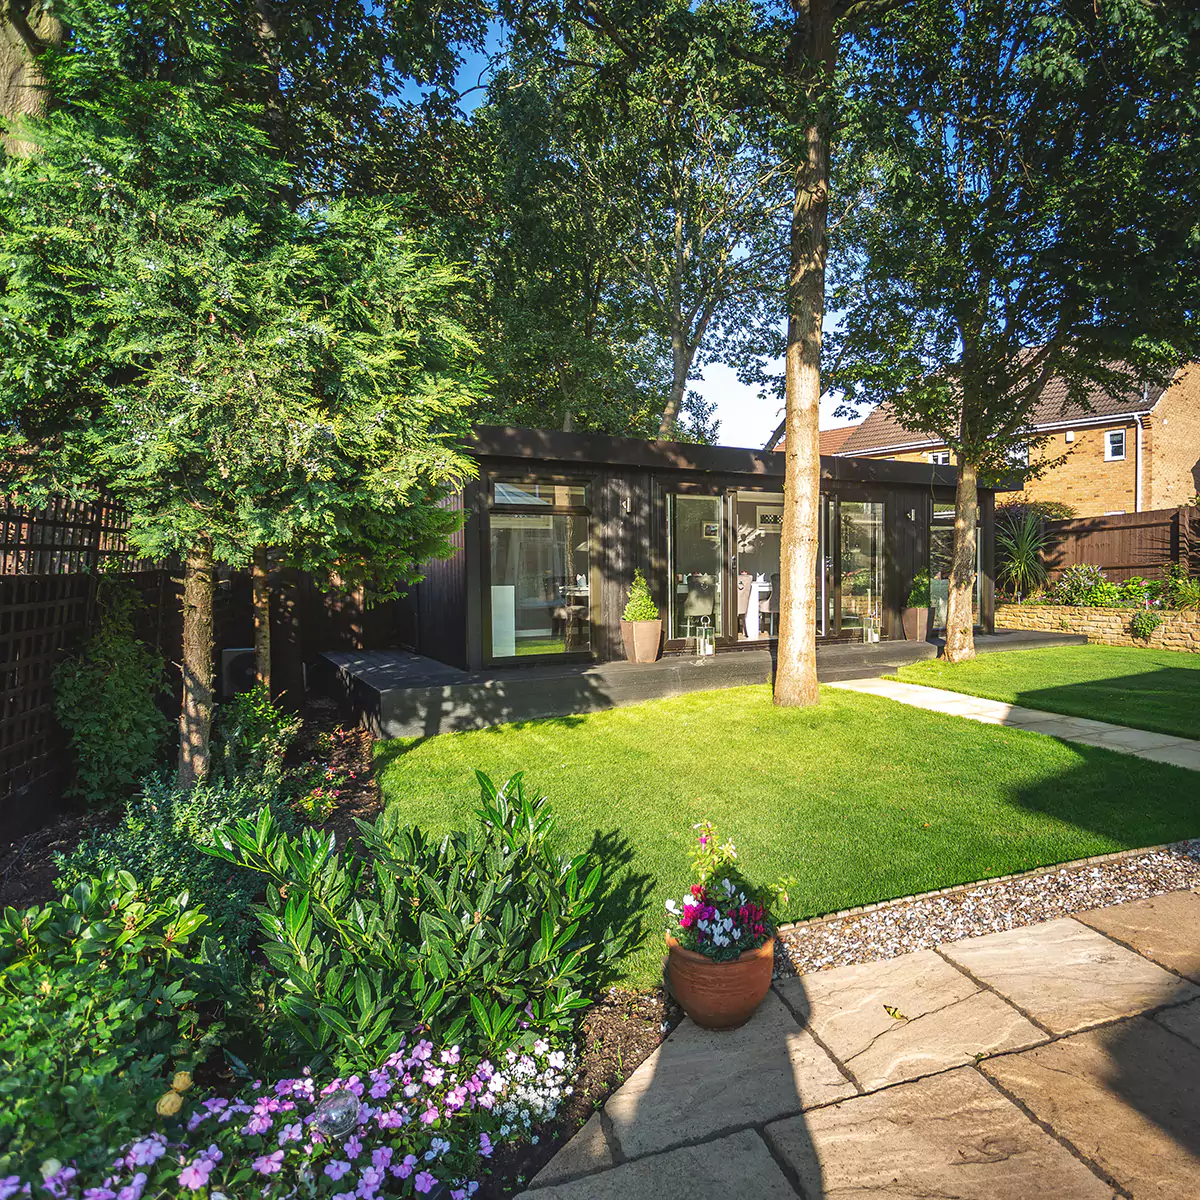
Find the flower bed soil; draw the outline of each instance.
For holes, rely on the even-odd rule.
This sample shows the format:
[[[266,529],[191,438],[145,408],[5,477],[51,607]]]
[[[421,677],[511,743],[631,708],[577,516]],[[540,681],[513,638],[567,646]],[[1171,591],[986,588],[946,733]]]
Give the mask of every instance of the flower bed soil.
[[[576,1035],[578,1062],[571,1095],[564,1099],[554,1120],[540,1127],[536,1143],[511,1143],[497,1149],[492,1171],[477,1194],[480,1200],[501,1200],[518,1194],[643,1062],[682,1019],[682,1010],[659,989],[645,994],[614,989],[583,1013]]]

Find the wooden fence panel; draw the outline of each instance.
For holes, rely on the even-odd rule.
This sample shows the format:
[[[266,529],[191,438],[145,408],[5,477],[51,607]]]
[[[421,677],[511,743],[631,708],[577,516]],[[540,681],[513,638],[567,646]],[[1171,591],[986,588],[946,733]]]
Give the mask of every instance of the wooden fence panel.
[[[1088,564],[1102,568],[1109,579],[1118,581],[1138,576],[1154,579],[1161,578],[1167,564],[1184,561],[1195,571],[1200,564],[1194,561],[1200,552],[1200,514],[1193,508],[1157,510],[1046,522],[1045,529],[1050,542],[1044,555],[1052,580],[1071,565]]]

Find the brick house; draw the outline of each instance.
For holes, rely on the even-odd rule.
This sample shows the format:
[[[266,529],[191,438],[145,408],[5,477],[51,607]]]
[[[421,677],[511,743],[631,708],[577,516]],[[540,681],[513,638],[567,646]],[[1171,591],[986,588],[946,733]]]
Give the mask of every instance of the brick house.
[[[1090,398],[1090,408],[1065,402],[1065,387],[1057,380],[1049,384],[1033,415],[1033,431],[1049,439],[1035,454],[1041,461],[1063,458],[1061,464],[1027,483],[1019,496],[1036,500],[1054,500],[1068,503],[1080,517],[1170,508],[1186,504],[1200,492],[1200,362],[1181,367],[1167,387],[1148,387],[1131,395],[1115,396],[1097,390]],[[841,456],[864,457],[951,465],[954,455],[936,437],[924,437],[900,427],[883,404],[855,426],[832,432],[847,434],[832,453]]]

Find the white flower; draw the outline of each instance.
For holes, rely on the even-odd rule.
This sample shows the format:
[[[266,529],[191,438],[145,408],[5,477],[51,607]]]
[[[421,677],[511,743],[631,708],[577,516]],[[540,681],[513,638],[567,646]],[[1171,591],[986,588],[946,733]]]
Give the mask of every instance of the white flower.
[[[665,904],[665,907],[668,912],[672,914],[676,914],[680,911],[679,907],[674,899],[668,899]]]

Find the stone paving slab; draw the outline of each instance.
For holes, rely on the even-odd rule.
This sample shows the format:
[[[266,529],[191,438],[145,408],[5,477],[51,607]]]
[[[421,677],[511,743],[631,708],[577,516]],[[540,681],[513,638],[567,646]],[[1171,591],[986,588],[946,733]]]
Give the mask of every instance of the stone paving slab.
[[[1153,1020],[1200,1049],[1200,1001],[1194,1001],[1184,1005],[1164,1010],[1154,1015]]]
[[[766,1134],[797,1175],[805,1196],[827,1199],[880,1197],[889,1200],[1034,1200],[1043,1196],[1061,1200],[1112,1200],[1114,1191],[970,1066],[861,1097],[767,1126]]]
[[[808,1011],[808,1024],[819,1039],[867,1091],[970,1063],[977,1054],[1037,1045],[1047,1036],[1004,1000],[981,987],[930,949],[887,960],[839,968],[778,982],[775,986],[794,1009]]]
[[[1172,737],[1088,718],[1052,713],[942,689],[883,679],[836,681],[826,686],[884,697],[908,705],[980,722],[1008,726],[1195,770],[1200,770],[1200,741]]]
[[[1192,741],[1180,746],[1176,746],[1138,751],[1136,756],[1164,764],[1182,767],[1187,769],[1200,771],[1200,743]]]
[[[1200,895],[1189,891],[1181,891],[1078,914],[1076,919],[1120,942],[1169,970],[1200,983]]]
[[[613,1167],[616,1163],[604,1131],[601,1113],[595,1112],[579,1131],[532,1180],[531,1189],[567,1180]]]
[[[1020,1054],[1000,1056],[980,1064],[982,1070],[1133,1196],[1194,1200],[1200,1193],[1200,1050],[1178,1040],[1151,1020],[1142,1017],[1066,1038]]]
[[[1200,997],[1200,990],[1072,918],[1061,919],[945,945],[939,952],[959,965],[1056,1034],[1064,1034],[1168,1004]]]
[[[801,1027],[776,994],[771,991],[753,1019],[740,1029],[722,1033],[704,1031],[687,1019],[637,1069],[627,1082],[609,1098],[605,1109],[619,1150],[629,1160],[753,1124],[759,1124],[855,1093],[855,1089],[807,1030]]]
[[[531,1200],[697,1200],[698,1195],[729,1200],[795,1200],[797,1195],[757,1132],[750,1129],[713,1141],[643,1158],[600,1174],[522,1193]]]

